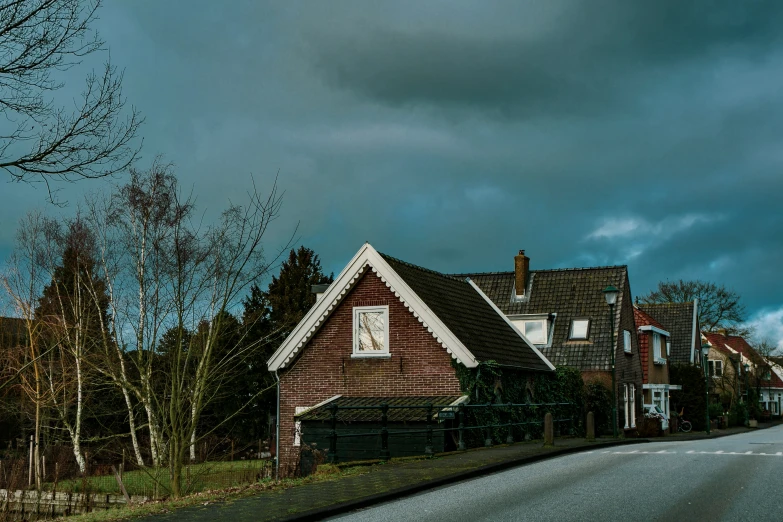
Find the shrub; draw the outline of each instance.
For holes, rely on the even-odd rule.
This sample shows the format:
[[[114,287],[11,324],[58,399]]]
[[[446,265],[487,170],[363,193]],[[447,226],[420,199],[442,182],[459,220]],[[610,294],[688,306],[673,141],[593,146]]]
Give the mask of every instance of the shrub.
[[[724,415],[724,408],[722,404],[710,404],[708,410],[710,419],[715,419],[719,417]]]
[[[732,405],[729,411],[729,426],[740,426],[744,425],[745,421],[746,413],[747,409],[746,404],[735,400]]]
[[[672,410],[679,413],[684,408],[684,418],[691,422],[694,430],[701,431],[705,429],[706,392],[705,387],[704,374],[701,368],[687,364],[673,364],[669,367],[671,384],[682,385],[682,390],[671,391]]]
[[[600,380],[595,380],[585,384],[585,408],[587,412],[592,411],[594,414],[596,434],[607,433],[611,432],[611,390],[604,385]]]

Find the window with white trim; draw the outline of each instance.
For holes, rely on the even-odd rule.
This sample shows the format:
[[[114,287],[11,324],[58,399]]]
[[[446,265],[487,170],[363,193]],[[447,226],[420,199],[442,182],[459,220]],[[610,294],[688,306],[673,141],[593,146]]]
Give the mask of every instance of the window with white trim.
[[[708,360],[708,372],[711,377],[721,377],[722,373],[723,361],[721,360]]]
[[[571,325],[569,336],[569,340],[584,340],[588,339],[589,332],[590,320],[588,319],[573,319]]]
[[[546,320],[530,320],[522,322],[522,331],[526,338],[533,344],[546,344],[547,340],[547,333]]]
[[[513,325],[533,344],[540,345],[547,345],[549,338],[549,334],[550,322],[549,317],[545,314],[538,314],[534,317],[517,316],[508,316]]]
[[[358,357],[389,356],[389,322],[388,317],[389,313],[388,306],[369,306],[365,307],[354,307],[353,312],[353,356]]]
[[[624,352],[627,353],[631,353],[631,332],[627,330],[624,330],[623,335],[623,344]]]
[[[624,417],[625,423],[624,428],[627,429],[629,428],[629,394],[628,385],[623,385],[624,397]]]
[[[670,357],[671,353],[671,341],[667,339],[666,344],[666,356],[669,357]]]
[[[653,332],[653,350],[654,360],[656,361],[661,358],[661,336],[658,332]]]
[[[631,383],[630,388],[630,414],[631,420],[630,424],[631,428],[636,427],[635,408],[635,385]]]

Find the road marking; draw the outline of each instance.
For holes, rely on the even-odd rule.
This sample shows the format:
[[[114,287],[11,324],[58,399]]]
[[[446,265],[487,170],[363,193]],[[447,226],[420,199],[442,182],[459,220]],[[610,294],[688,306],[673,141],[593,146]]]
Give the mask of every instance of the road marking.
[[[783,457],[783,452],[770,453],[762,452],[754,453],[753,451],[739,452],[726,452],[725,450],[707,451],[700,451],[690,450],[683,453],[691,455],[720,455],[743,456],[758,456]],[[635,450],[631,451],[604,451],[601,453],[605,454],[610,453],[614,455],[671,455],[678,454],[678,451],[661,450],[657,451],[646,451]],[[595,453],[593,451],[584,453]]]

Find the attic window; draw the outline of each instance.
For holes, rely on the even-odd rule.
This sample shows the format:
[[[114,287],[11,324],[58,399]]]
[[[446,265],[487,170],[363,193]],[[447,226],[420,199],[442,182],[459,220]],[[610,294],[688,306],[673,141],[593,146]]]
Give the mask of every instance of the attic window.
[[[627,330],[624,330],[623,335],[623,342],[624,352],[626,353],[630,353],[632,352],[631,343],[631,332]]]
[[[376,306],[374,307],[354,307],[353,312],[353,357],[389,357],[389,348],[388,343],[389,335],[388,306]]]
[[[523,332],[530,342],[536,344],[546,344],[546,320],[535,320],[533,321],[525,321],[523,324]]]
[[[553,317],[548,314],[531,314],[529,315],[515,315],[509,316],[509,319],[520,332],[527,338],[530,343],[538,345],[546,345],[549,337],[550,321]]]
[[[588,339],[589,333],[590,319],[573,319],[571,325],[569,337],[570,340],[584,340]]]

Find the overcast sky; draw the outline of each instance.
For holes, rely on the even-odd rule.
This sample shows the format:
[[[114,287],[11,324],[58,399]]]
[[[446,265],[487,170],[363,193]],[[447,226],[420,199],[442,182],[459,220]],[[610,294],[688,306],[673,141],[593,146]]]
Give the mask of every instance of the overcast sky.
[[[512,270],[514,253],[525,248],[534,269],[615,264],[629,264],[633,294],[647,293],[659,280],[699,278],[725,284],[741,293],[760,332],[783,344],[783,170],[783,30],[783,2],[481,1],[376,2],[138,1],[105,4],[96,27],[109,46],[112,62],[125,70],[124,94],[145,116],[142,168],[158,153],[175,164],[180,179],[196,193],[200,207],[216,211],[247,191],[251,173],[261,187],[268,187],[278,171],[285,194],[283,213],[268,241],[279,245],[298,223],[302,243],[316,250],[327,270],[338,272],[365,241],[396,257],[443,272]],[[30,208],[47,206],[44,188],[2,182],[0,196],[0,256],[8,257],[17,219]],[[81,192],[94,189],[103,182],[88,181],[62,187],[62,197],[75,206]],[[68,84],[77,93],[82,83]]]

